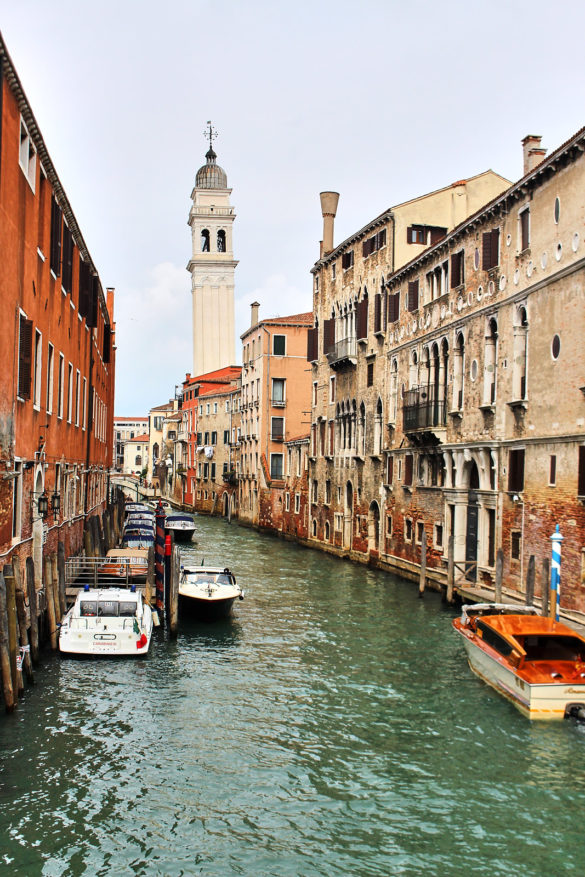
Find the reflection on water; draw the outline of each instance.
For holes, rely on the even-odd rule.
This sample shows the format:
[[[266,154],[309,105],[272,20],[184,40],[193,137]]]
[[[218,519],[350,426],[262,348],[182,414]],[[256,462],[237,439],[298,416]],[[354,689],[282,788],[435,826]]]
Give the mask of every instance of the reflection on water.
[[[453,615],[433,593],[419,601],[415,588],[391,577],[217,520],[198,519],[198,546],[185,548],[185,554],[233,569],[246,593],[230,620],[209,625],[182,620],[178,639],[172,643],[159,631],[147,660],[91,662],[48,657],[17,713],[0,721],[0,816],[2,873],[61,875],[345,875],[556,875],[580,873],[584,846],[579,816],[585,801],[584,728],[570,723],[532,724],[471,674],[450,624]]]

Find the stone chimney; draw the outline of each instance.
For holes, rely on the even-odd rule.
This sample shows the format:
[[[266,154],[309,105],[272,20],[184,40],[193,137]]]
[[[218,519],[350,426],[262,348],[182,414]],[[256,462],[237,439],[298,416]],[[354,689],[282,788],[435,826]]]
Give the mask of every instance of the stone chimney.
[[[250,328],[252,328],[258,324],[259,314],[259,309],[260,305],[257,301],[251,304],[251,321]]]
[[[522,140],[523,152],[523,176],[529,173],[546,157],[546,149],[540,147],[542,137],[539,135],[528,135]]]
[[[339,197],[339,193],[333,192],[321,192],[320,196],[323,221],[323,240],[321,243],[321,256],[326,255],[334,249],[334,219],[336,214]]]

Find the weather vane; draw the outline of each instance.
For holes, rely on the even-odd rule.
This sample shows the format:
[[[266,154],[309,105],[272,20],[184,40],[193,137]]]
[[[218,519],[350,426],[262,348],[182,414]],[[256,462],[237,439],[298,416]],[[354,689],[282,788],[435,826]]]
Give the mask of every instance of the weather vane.
[[[203,133],[206,138],[209,138],[210,149],[212,149],[212,140],[218,137],[217,131],[213,129],[209,119],[206,124],[210,127],[203,132]]]

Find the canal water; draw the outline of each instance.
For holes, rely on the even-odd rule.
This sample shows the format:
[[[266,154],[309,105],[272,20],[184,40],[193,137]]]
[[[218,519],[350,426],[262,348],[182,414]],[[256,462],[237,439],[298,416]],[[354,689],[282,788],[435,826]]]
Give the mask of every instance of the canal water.
[[[238,875],[292,877],[315,875],[503,876],[582,875],[585,845],[582,817],[585,807],[585,728],[571,723],[532,724],[471,674],[450,623],[454,614],[431,592],[420,601],[414,585],[217,519],[198,518],[198,545],[185,552],[194,559],[231,566],[247,593],[231,621],[210,627],[183,623],[175,643],[159,632],[148,658],[131,661],[79,661],[46,655],[35,687],[28,690],[15,715],[0,719],[0,874],[45,875]]]

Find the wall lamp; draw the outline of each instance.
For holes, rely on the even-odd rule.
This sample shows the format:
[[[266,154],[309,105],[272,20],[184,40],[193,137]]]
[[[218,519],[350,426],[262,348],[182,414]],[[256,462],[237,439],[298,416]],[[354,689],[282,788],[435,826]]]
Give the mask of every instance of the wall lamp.
[[[60,493],[54,492],[51,498],[51,508],[54,515],[58,515],[60,511]]]
[[[49,502],[48,497],[44,489],[39,497],[37,503],[38,511],[41,518],[45,519],[48,514],[48,510]]]

